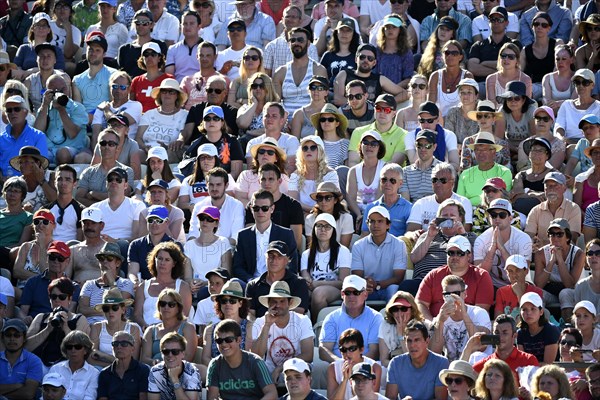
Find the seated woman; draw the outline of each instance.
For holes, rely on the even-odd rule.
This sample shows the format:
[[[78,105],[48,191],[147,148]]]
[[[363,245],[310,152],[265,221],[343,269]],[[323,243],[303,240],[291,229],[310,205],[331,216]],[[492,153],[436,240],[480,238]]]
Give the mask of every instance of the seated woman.
[[[479,374],[475,386],[475,391],[479,399],[488,400],[518,400],[519,392],[510,366],[505,361],[498,359],[494,359],[486,362],[482,370]]]
[[[486,98],[495,104],[499,105],[498,97],[509,91],[508,83],[514,81],[522,82],[525,88],[523,95],[531,99],[532,93],[532,85],[531,78],[522,71],[520,64],[520,50],[518,46],[511,42],[503,44],[498,54],[497,67],[498,72],[490,75],[486,78]]]
[[[356,329],[351,328],[343,331],[339,338],[339,347],[342,357],[329,365],[327,369],[327,398],[331,400],[349,400],[353,395],[350,383],[350,378],[353,366],[359,363],[367,363],[371,365],[376,378],[374,382],[374,388],[380,388],[382,368],[377,362],[370,358],[363,355],[364,347],[364,339],[362,333]]]
[[[0,210],[0,259],[4,268],[12,269],[20,247],[27,241],[31,239],[33,233],[32,220],[32,214],[23,208],[23,202],[27,193],[27,188],[25,180],[21,177],[14,176],[7,179],[4,183],[2,190],[2,197],[5,199],[6,207]]]
[[[533,114],[535,127],[534,136],[530,137],[529,140],[536,138],[542,138],[548,141],[551,146],[550,156],[547,161],[556,169],[561,169],[565,159],[566,151],[566,147],[565,142],[554,136],[552,128],[555,120],[555,115],[551,107],[545,106],[541,106],[536,109]],[[524,151],[525,143],[531,144],[531,141],[526,140],[519,143],[518,151],[517,170],[520,171],[530,165],[529,154]]]
[[[162,180],[168,183],[168,192],[169,198],[172,203],[176,202],[179,196],[179,191],[181,184],[177,178],[174,175],[168,162],[168,157],[167,150],[161,146],[149,148],[146,160],[146,174],[137,184],[135,190],[135,194],[139,201],[144,201],[144,194],[149,188],[150,183],[156,180]]]
[[[519,350],[529,353],[535,356],[541,365],[550,364],[554,362],[556,358],[558,349],[558,340],[560,332],[558,328],[548,322],[544,314],[542,299],[537,293],[529,292],[522,296],[519,303],[520,309],[520,320],[518,324],[517,339],[517,345]],[[485,368],[480,374],[481,377],[485,371]]]
[[[573,50],[569,45],[563,44],[555,47],[554,51],[556,68],[555,71],[545,75],[542,80],[542,103],[550,107],[556,116],[560,107],[565,100],[572,99],[575,95],[575,88],[572,82],[572,78],[575,72],[575,59]]]
[[[329,81],[326,77],[314,76],[310,80],[307,90],[308,90],[311,101],[294,112],[291,123],[291,134],[299,139],[311,135],[315,134],[315,126],[312,122],[312,116],[316,113],[320,112],[327,103],[329,91]]]
[[[50,26],[51,22],[50,16],[44,12],[34,14],[31,26],[28,33],[29,42],[19,46],[14,61],[18,69],[12,72],[11,76],[16,79],[24,80],[32,71],[27,71],[32,69],[36,71],[38,66],[37,63],[37,53],[35,49],[37,45],[51,42],[53,38],[52,30]],[[56,62],[55,69],[65,71],[65,64],[64,55],[60,47],[55,47],[56,53]]]
[[[330,168],[335,169],[341,165],[346,165],[348,161],[348,154],[349,140],[346,134],[348,125],[348,121],[344,114],[338,110],[334,104],[326,103],[320,111],[312,114],[310,119],[318,137],[322,139],[324,143],[324,149],[327,159],[327,163]]]
[[[325,67],[329,78],[325,87],[328,88],[333,88],[335,78],[341,70],[357,70],[356,57],[356,52],[361,42],[360,33],[355,31],[355,24],[346,19],[338,21],[336,26],[332,26],[332,32],[327,49],[320,59],[320,64]]]
[[[531,292],[537,293],[541,297],[543,294],[540,288],[526,281],[529,273],[529,261],[521,255],[515,254],[507,258],[504,268],[508,277],[510,284],[499,288],[496,293],[496,299],[494,311],[494,316],[497,317],[501,314],[506,314],[518,319],[519,313],[519,305],[521,297],[526,293]]]
[[[414,74],[411,78],[408,85],[410,100],[409,105],[399,110],[396,115],[395,124],[409,132],[413,132],[419,127],[417,114],[421,104],[427,100],[428,90],[428,80],[423,74]]]
[[[376,43],[376,50],[377,63],[375,66],[374,71],[388,78],[394,83],[405,87],[414,72],[414,58],[408,38],[407,28],[398,14],[390,14],[385,17],[377,30]]]
[[[457,86],[458,95],[460,100],[459,104],[451,107],[447,110],[447,114],[444,120],[444,128],[455,133],[459,144],[462,144],[464,139],[469,136],[475,135],[480,131],[477,118],[472,119],[468,116],[478,109],[478,101],[479,87],[476,81],[471,78],[465,78],[460,81]],[[494,132],[492,130],[482,129],[480,130]]]
[[[90,358],[90,364],[101,367],[105,367],[111,364],[114,360],[112,341],[113,337],[116,332],[124,331],[132,335],[134,339],[133,352],[132,357],[137,360],[140,354],[142,330],[137,323],[128,321],[126,317],[128,308],[134,301],[130,298],[125,299],[121,290],[116,286],[104,292],[101,302],[94,307],[97,311],[104,313],[105,319],[91,325],[90,334],[93,344],[93,351]]]
[[[139,68],[147,72],[142,75],[136,76],[131,83],[131,89],[130,96],[131,100],[135,100],[141,103],[143,108],[144,113],[157,107],[156,100],[157,96],[153,94],[153,90],[157,89],[161,86],[163,81],[170,78],[173,79],[173,75],[164,72],[166,61],[166,56],[162,54],[160,46],[156,43],[151,41],[146,43],[142,47],[141,54],[137,62]],[[184,101],[179,104],[181,108],[187,99],[186,93]]]
[[[553,22],[550,15],[545,12],[538,12],[533,16],[532,23],[532,28],[534,32],[534,42],[524,47],[520,53],[520,61],[521,67],[525,74],[531,78],[532,84],[532,97],[537,100],[542,98],[542,80],[545,75],[553,72],[555,68],[554,50],[557,43],[556,39],[549,37],[549,33],[552,28]]]
[[[21,172],[22,176],[27,184],[27,194],[24,203],[24,208],[29,211],[34,212],[38,210],[44,205],[52,202],[57,199],[57,192],[55,186],[49,183],[50,175],[50,171],[48,170],[49,160],[40,153],[38,148],[31,146],[23,146],[19,151],[19,155],[11,158],[9,162],[11,167]]]
[[[597,47],[600,40],[600,14],[595,13],[588,16],[585,21],[581,21],[578,28],[581,35],[581,39],[584,44],[578,47],[575,53],[575,61],[576,69],[586,68],[595,73],[600,69],[600,54],[598,54]]]
[[[160,213],[159,209],[166,209],[164,213],[168,220],[168,226],[166,234],[177,241],[181,243],[185,242],[186,238],[184,229],[185,215],[183,210],[172,204],[168,194],[168,185],[166,181],[160,179],[156,179],[150,183],[145,195],[144,200],[150,206],[139,213],[138,235],[143,236],[149,233],[148,225],[150,221],[147,220],[149,213],[156,215]]]
[[[573,288],[578,281],[584,268],[585,258],[584,252],[574,244],[569,222],[561,217],[551,221],[547,229],[548,236],[550,243],[534,253],[535,269],[534,283],[543,290],[543,296],[545,304],[561,303],[562,318],[566,321],[571,317],[571,311],[567,299],[560,295],[561,291],[566,288]]]
[[[337,222],[332,215],[327,213],[317,214],[311,233],[310,247],[302,253],[300,269],[302,277],[306,280],[311,296],[311,314],[315,323],[320,310],[326,307],[332,302],[341,299],[342,280],[350,274],[351,254],[347,247],[339,244],[336,237]]]
[[[184,312],[184,305],[182,296],[176,290],[170,289],[163,289],[158,296],[155,310],[158,318],[158,322],[147,327],[143,334],[142,347],[140,361],[149,365],[155,365],[163,360],[162,354],[160,350],[160,343],[162,338],[167,334],[173,332],[185,337],[189,345],[185,349],[185,360],[189,361],[193,361],[197,348],[198,338],[196,334],[195,326],[186,319]]]
[[[448,390],[448,400],[472,400],[471,392],[475,385],[478,375],[473,369],[473,368],[468,362],[461,360],[456,360],[451,362],[448,368],[439,372],[439,378],[443,385],[447,386]]]
[[[239,71],[240,76],[236,78],[231,82],[228,93],[227,103],[232,106],[238,108],[245,104],[247,104],[249,99],[248,84],[248,78],[257,73],[264,73],[263,62],[263,54],[261,50],[253,46],[247,46],[244,51],[241,60]]]
[[[343,195],[339,188],[332,182],[321,182],[318,186],[315,192],[311,193],[311,198],[315,200],[316,204],[305,219],[304,231],[308,233],[313,231],[313,226],[317,217],[324,212],[332,215],[336,221],[335,230],[336,240],[342,245],[349,249],[354,230],[352,217],[343,201]],[[312,235],[307,238],[307,247],[311,246]]]
[[[584,151],[585,155],[592,160],[593,166],[585,172],[580,174],[575,177],[575,185],[573,191],[573,201],[580,206],[582,213],[593,203],[599,200],[598,185],[600,182],[600,139],[595,139]]]
[[[545,365],[536,371],[531,381],[531,393],[529,397],[525,396],[524,398],[528,400],[539,398],[540,392],[545,392],[551,396],[551,400],[568,399],[574,399],[575,397],[572,392],[568,378],[564,371],[561,367],[554,365]]]
[[[444,67],[444,62],[442,58],[442,49],[449,41],[457,39],[457,32],[459,25],[455,19],[449,16],[446,16],[441,18],[436,28],[429,38],[428,43],[425,49],[423,49],[423,54],[417,69],[418,73],[423,75],[429,80],[433,72]],[[427,38],[420,38],[423,40]]]
[[[572,322],[581,334],[582,338],[581,350],[578,355],[576,362],[600,362],[600,328],[596,325],[597,311],[595,305],[589,301],[585,300],[577,303],[573,309]]]

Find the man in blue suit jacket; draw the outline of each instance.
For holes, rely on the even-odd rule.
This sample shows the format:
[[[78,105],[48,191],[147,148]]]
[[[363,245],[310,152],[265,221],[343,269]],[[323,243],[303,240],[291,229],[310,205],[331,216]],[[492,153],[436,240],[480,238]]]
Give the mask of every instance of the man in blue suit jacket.
[[[290,260],[288,268],[293,273],[298,274],[298,253],[296,241],[292,230],[272,223],[271,219],[274,209],[274,199],[272,193],[262,189],[254,193],[250,207],[255,220],[255,224],[240,231],[238,235],[238,243],[233,261],[233,276],[247,282],[267,271],[266,264],[266,254],[269,243],[277,240],[285,242],[289,248]]]

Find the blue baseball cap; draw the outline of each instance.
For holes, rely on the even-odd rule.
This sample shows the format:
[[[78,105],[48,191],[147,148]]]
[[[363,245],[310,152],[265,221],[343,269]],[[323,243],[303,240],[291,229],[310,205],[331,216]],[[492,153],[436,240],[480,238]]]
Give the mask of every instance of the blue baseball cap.
[[[116,7],[117,5],[117,0],[99,0],[98,3],[98,5],[103,4],[107,4],[113,7]]]
[[[215,105],[204,108],[203,117],[204,117],[210,114],[213,114],[217,116],[222,119],[224,119],[224,114],[222,108],[219,106],[213,106]]]
[[[165,190],[167,190],[169,189],[169,185],[165,180],[161,179],[155,179],[148,185],[148,189],[155,186],[160,187]]]
[[[582,129],[582,126],[584,122],[595,125],[600,125],[600,118],[594,114],[585,114],[587,115],[583,116],[578,125],[579,129]]]
[[[6,307],[8,304],[8,300],[6,295],[2,293],[0,293],[0,303],[5,305]]]
[[[148,213],[146,219],[153,217],[160,218],[158,219],[164,220],[168,219],[169,212],[167,208],[163,206],[159,205],[154,205],[148,208]]]

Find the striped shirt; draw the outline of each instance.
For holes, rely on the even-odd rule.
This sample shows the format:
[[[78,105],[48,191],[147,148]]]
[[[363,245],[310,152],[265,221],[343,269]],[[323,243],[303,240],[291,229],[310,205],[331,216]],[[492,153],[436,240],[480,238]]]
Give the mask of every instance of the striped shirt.
[[[420,169],[414,163],[403,168],[403,174],[404,176],[403,183],[400,189],[400,193],[409,193],[410,202],[413,203],[422,198],[433,194],[433,188],[431,182],[433,167],[442,162],[434,158],[433,162],[430,167],[424,170]]]

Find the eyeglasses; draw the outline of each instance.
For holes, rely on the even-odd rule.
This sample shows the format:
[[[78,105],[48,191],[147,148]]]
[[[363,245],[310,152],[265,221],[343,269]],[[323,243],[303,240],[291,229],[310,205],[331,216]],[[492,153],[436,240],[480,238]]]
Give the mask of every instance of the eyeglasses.
[[[497,193],[499,190],[495,188],[493,188],[487,187],[482,190],[487,194],[493,193]]]
[[[390,114],[395,110],[391,107],[387,107],[377,106],[375,107],[375,111],[379,113],[383,112],[385,114]]]
[[[320,124],[321,123],[327,122],[332,123],[337,121],[337,118],[333,117],[321,117],[319,120]]]
[[[289,39],[289,43],[292,44],[296,43],[297,42],[301,44],[302,43],[304,43],[306,39],[303,37],[293,37]]]
[[[123,178],[119,177],[116,177],[115,176],[107,178],[107,182],[110,183],[114,182],[121,183],[123,182]]]
[[[102,307],[102,311],[105,313],[109,312],[111,310],[116,312],[117,311],[121,309],[121,305],[117,304],[113,304],[115,305],[103,305]]]
[[[196,2],[192,5],[196,8],[200,8],[198,7],[205,8],[210,8],[211,6],[211,4],[209,2],[199,3]]]
[[[362,145],[373,147],[376,147],[380,145],[380,142],[376,140],[370,141],[366,139],[363,139],[361,142]]]
[[[53,253],[51,254],[49,254],[48,257],[49,260],[52,261],[64,262],[66,259],[66,258],[60,255]]]
[[[433,185],[434,184],[440,182],[441,184],[445,184],[449,182],[451,180],[447,178],[440,178],[434,177],[430,179]]]
[[[505,18],[499,17],[497,18],[490,18],[490,22],[493,23],[504,23],[506,21]]]
[[[390,4],[393,4],[391,5],[397,4],[401,5],[405,3],[407,1],[405,0],[390,0]]]
[[[460,55],[460,51],[456,50],[445,50],[444,53],[445,56],[458,56]]]
[[[212,121],[217,122],[223,120],[220,117],[216,116],[210,117],[212,116],[205,116],[203,119],[204,122],[210,122]]]
[[[121,90],[125,90],[130,86],[128,85],[113,84],[112,86],[111,84],[111,88],[114,90],[120,89]]]
[[[135,25],[138,26],[148,26],[152,24],[152,21],[146,21],[134,20]]]
[[[457,257],[455,256],[461,257],[465,256],[466,253],[462,251],[456,251],[450,250],[448,251],[447,252],[447,256],[452,257]],[[459,293],[460,295],[460,292]]]
[[[437,118],[432,118],[428,119],[422,118],[418,118],[418,122],[421,124],[426,123],[431,124],[435,122]]]
[[[172,354],[173,356],[177,356],[183,352],[183,350],[181,349],[162,349],[161,352],[163,355],[164,356],[168,356]]]
[[[429,143],[427,144],[417,144],[416,147],[418,149],[425,149],[429,150],[432,149],[433,145],[434,144]]]
[[[243,57],[244,62],[245,61],[257,61],[261,58],[257,55],[247,55]]]
[[[412,307],[404,306],[395,306],[391,308],[390,307],[390,312],[392,312],[392,313],[400,311],[401,312],[406,312],[410,310],[411,310]]]
[[[12,113],[18,113],[22,111],[23,109],[23,107],[20,107],[19,106],[15,107],[5,108],[5,111],[7,114]]]
[[[108,141],[102,140],[104,141],[100,141],[99,144],[102,147],[107,147],[105,146],[111,147],[115,147],[119,144],[117,142],[113,141]]]
[[[309,145],[311,146],[306,145],[302,147],[302,151],[305,152],[312,151],[316,151],[318,149],[318,145]]]
[[[157,57],[158,55],[158,53],[154,51],[147,51],[143,53],[143,57]]]
[[[478,120],[483,119],[490,119],[494,116],[490,113],[491,114],[485,113],[478,113],[476,116],[476,117]]]
[[[81,344],[66,344],[65,347],[65,349],[69,351],[75,349],[75,350],[79,350],[83,349],[84,346]]]
[[[178,304],[176,301],[169,301],[171,302],[163,301],[159,301],[158,304],[160,308],[163,308],[168,306],[170,308],[174,308],[179,305]]]
[[[427,85],[425,84],[420,84],[414,83],[410,85],[412,89],[418,89],[422,90],[426,89]]]
[[[271,207],[272,206],[258,206],[254,205],[256,206],[252,206],[252,210],[255,212],[259,212],[260,211],[264,212],[268,212]]]
[[[35,219],[33,222],[33,224],[37,226],[38,225],[42,224],[46,226],[50,224],[50,221],[46,219]]]
[[[63,293],[59,294],[50,294],[49,297],[50,299],[55,301],[56,300],[58,299],[62,301],[66,300],[68,297],[68,295]]]
[[[374,60],[377,59],[373,56],[370,56],[362,54],[360,55],[359,56],[359,60],[361,60],[361,61],[366,59],[370,62],[376,61]]]
[[[515,60],[516,60],[517,57],[516,54],[514,54],[502,53],[501,55],[500,53],[500,58],[504,60],[504,59]]]
[[[261,155],[262,155],[266,154],[270,156],[274,156],[276,153],[276,151],[275,150],[267,149],[260,149],[256,152]]]
[[[361,290],[346,290],[342,292],[344,293],[344,295],[348,296],[352,295],[353,296],[359,296],[365,291]]]
[[[328,202],[332,200],[335,197],[332,195],[317,195],[316,197],[316,201],[318,202],[322,202],[324,201]]]
[[[522,100],[524,98],[521,96],[512,96],[514,97],[510,97],[506,98],[506,101],[513,102],[517,102]]]
[[[587,32],[600,32],[600,26],[587,26],[586,29]]]
[[[228,32],[240,32],[245,31],[245,28],[241,26],[232,26],[227,28]]]
[[[328,90],[327,88],[321,85],[309,85],[309,90],[312,91],[324,91]]]
[[[333,229],[333,227],[331,225],[327,224],[316,224],[315,227],[316,231],[317,230],[329,231]]]
[[[576,79],[572,82],[577,86],[582,86],[587,87],[593,84],[593,82],[589,80],[584,80]]]
[[[25,334],[18,332],[10,333],[6,332],[8,333],[3,333],[3,336],[6,338],[13,338],[17,339],[23,337],[24,335]]]
[[[263,83],[252,83],[250,87],[251,87],[252,90],[261,89],[265,89],[265,84]]]
[[[221,298],[218,300],[219,304],[224,305],[229,304],[233,305],[238,303],[238,299],[236,298]]]
[[[586,255],[590,257],[595,256],[600,256],[600,250],[588,250],[586,253]]]
[[[537,121],[549,122],[550,121],[550,117],[548,116],[543,117],[541,116],[536,116],[533,118]]]
[[[446,385],[449,386],[453,384],[454,382],[456,385],[460,385],[466,380],[462,377],[453,378],[449,377],[446,377],[445,380]]]
[[[224,90],[225,89],[219,89],[207,88],[206,90],[207,94],[212,94],[213,92],[217,94],[221,94]]]
[[[380,179],[380,180],[382,184],[387,184],[385,183],[389,182],[393,185],[397,184],[398,182],[399,181],[395,178],[388,178],[384,177]]]
[[[111,343],[112,347],[124,347],[133,346],[133,343],[124,340],[122,341],[112,341]]]
[[[165,94],[172,95],[178,94],[178,91],[174,89],[161,89],[160,92],[161,94]]]
[[[352,101],[352,100],[356,99],[357,100],[362,100],[363,96],[364,95],[360,93],[358,94],[348,94],[347,96],[348,100]]]
[[[559,342],[560,344],[560,345],[572,347],[577,345],[576,341],[572,341],[564,339]]]
[[[147,223],[152,225],[153,224],[161,224],[165,221],[163,219],[157,218],[149,218],[147,221]]]
[[[546,22],[533,22],[533,27],[539,27],[546,28],[550,27],[550,24]],[[589,27],[587,30],[589,31]],[[600,29],[597,30],[600,31]]]
[[[198,217],[199,221],[203,222],[207,222],[212,223],[216,222],[217,220],[206,215],[202,214],[199,216]]]
[[[488,212],[488,213],[491,219],[497,219],[495,218],[506,219],[508,216],[508,212],[504,211],[499,212],[489,211]]]
[[[224,343],[225,341],[225,343],[229,344],[235,341],[237,337],[233,336],[227,336],[229,337],[221,338],[215,338],[215,340],[216,344],[220,345]]]
[[[97,257],[98,261],[102,262],[105,261],[112,262],[118,258],[112,255],[97,255]]]
[[[561,231],[549,231],[548,233],[548,237],[553,237],[562,238],[565,234],[565,232]]]
[[[345,347],[341,346],[340,345],[339,349],[341,353],[352,352],[356,352],[354,351],[358,350],[358,346],[354,345],[352,346]]]

